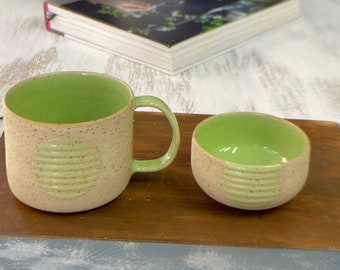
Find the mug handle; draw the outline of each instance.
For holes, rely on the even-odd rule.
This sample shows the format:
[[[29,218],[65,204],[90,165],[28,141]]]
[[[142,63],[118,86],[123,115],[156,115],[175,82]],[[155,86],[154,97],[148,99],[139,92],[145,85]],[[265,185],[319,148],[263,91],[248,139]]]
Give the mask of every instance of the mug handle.
[[[133,173],[140,172],[151,172],[158,171],[163,169],[173,162],[178,152],[179,147],[180,143],[180,133],[178,123],[176,118],[174,114],[166,104],[160,99],[156,97],[152,96],[139,96],[134,98],[134,109],[141,107],[150,107],[155,108],[161,111],[166,117],[169,122],[172,129],[172,140],[168,149],[166,153],[162,157],[154,159],[148,160],[133,160],[132,171]]]

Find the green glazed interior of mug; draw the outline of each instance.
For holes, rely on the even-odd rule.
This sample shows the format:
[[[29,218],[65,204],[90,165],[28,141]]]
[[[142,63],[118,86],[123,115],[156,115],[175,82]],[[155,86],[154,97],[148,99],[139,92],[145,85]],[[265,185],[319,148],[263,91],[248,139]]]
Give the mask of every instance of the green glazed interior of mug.
[[[5,99],[6,106],[14,113],[24,118],[39,122],[64,124],[71,123],[78,123],[96,120],[116,113],[126,106],[132,98],[132,94],[128,87],[124,83],[105,76],[88,73],[67,72],[63,73],[47,75],[27,80],[19,84],[10,90]]]
[[[232,113],[212,117],[198,126],[194,135],[199,145],[209,153],[217,158],[240,164],[251,165],[270,165],[279,164],[293,159],[299,156],[306,147],[308,142],[306,135],[299,129],[285,120],[265,115],[250,113]]]

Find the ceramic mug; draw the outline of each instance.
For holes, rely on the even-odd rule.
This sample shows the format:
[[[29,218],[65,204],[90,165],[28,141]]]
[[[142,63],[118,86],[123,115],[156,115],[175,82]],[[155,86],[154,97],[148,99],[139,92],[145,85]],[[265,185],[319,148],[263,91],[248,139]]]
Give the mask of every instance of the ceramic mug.
[[[61,72],[31,78],[20,83],[9,90],[4,99],[4,120],[7,176],[10,188],[15,196],[25,204],[38,209],[54,212],[77,212],[96,208],[113,200],[125,189],[132,175],[137,172],[151,172],[163,169],[173,161],[178,151],[180,140],[179,128],[176,118],[167,105],[161,99],[151,96],[142,96],[134,97],[133,93],[129,86],[120,80],[107,76],[94,73],[68,72]],[[152,160],[133,160],[133,132],[134,112],[137,107],[153,107],[164,113],[172,128],[172,140],[168,150],[162,157]]]
[[[219,202],[232,207],[250,210],[262,210],[277,207],[289,201],[299,193],[306,182],[309,168],[310,150],[310,143],[306,134],[297,126],[286,120],[269,115],[254,113],[241,113],[229,113],[213,116],[201,122],[195,129],[192,136],[191,160],[194,177],[201,188],[211,197]]]

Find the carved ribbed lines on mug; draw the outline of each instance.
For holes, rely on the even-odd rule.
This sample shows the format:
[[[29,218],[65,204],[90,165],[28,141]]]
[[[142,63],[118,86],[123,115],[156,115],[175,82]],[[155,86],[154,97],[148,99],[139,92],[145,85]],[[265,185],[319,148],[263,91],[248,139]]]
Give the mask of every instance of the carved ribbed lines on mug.
[[[49,195],[55,198],[62,199],[70,199],[79,197],[85,194],[94,184],[98,176],[100,163],[98,150],[92,145],[81,141],[81,140],[69,138],[57,138],[40,145],[34,157],[32,165],[33,171],[36,176],[36,180],[39,186]]]
[[[281,165],[273,165],[266,167],[262,166],[254,166],[242,167],[228,163],[226,163],[222,171],[222,177],[223,179],[220,184],[228,196],[228,198],[243,207],[251,208],[261,206],[273,201],[279,193],[282,183],[281,171],[282,167]]]

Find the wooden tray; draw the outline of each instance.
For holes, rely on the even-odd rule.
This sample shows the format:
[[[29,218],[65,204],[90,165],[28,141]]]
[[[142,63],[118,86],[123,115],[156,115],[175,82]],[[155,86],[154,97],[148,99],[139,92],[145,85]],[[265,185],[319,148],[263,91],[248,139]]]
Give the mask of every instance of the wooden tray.
[[[177,114],[182,138],[180,151],[174,163],[165,170],[154,173],[137,174],[133,176],[127,189],[114,201],[105,206],[91,211],[74,214],[58,214],[48,213],[33,209],[19,202],[12,194],[7,184],[5,168],[4,143],[2,138],[0,144],[0,236],[9,236],[106,239],[113,240],[204,244],[258,247],[302,248],[311,249],[340,250],[340,136],[338,124],[330,122],[296,120],[292,121],[304,129],[311,139],[312,147],[311,167],[308,181],[302,192],[294,199],[285,205],[275,209],[264,211],[242,211],[219,204],[203,193],[193,178],[190,165],[190,145],[193,128],[207,115],[197,115]],[[135,125],[135,155],[139,158],[157,157],[165,152],[170,140],[170,128],[163,116],[157,113],[137,113]]]

